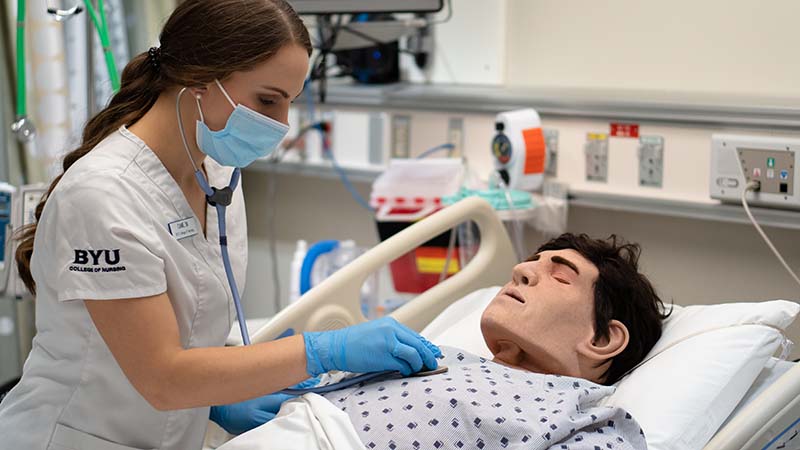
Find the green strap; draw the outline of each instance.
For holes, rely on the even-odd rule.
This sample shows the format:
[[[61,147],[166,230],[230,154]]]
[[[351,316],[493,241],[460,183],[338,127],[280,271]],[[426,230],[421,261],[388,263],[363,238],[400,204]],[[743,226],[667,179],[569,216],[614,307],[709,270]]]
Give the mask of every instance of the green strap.
[[[103,0],[97,0],[98,5],[96,10],[91,0],[85,0],[84,2],[90,17],[97,31],[102,46],[112,88],[114,93],[118,92],[120,87],[119,77],[111,48],[108,29],[105,14]]]
[[[18,118],[23,117],[27,115],[26,100],[26,80],[25,36],[25,0],[18,0],[17,17],[16,46],[17,74],[17,92],[16,113]]]

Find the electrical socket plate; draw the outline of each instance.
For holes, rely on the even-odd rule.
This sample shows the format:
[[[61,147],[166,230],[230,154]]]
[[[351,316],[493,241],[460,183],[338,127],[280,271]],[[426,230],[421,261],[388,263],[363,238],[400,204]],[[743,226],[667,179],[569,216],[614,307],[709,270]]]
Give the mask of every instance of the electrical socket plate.
[[[584,147],[586,159],[585,170],[586,168],[586,178],[588,181],[607,182],[608,172],[608,135],[605,133],[587,133],[587,140]]]
[[[410,135],[411,117],[408,115],[392,115],[391,140],[391,158],[408,158],[410,155]]]
[[[448,123],[447,140],[446,142],[451,144],[454,146],[450,153],[452,157],[459,157],[463,155],[464,135],[463,128],[464,120],[460,117],[450,117]]]
[[[370,112],[368,120],[368,163],[374,165],[382,165],[385,161],[384,126],[386,119],[386,113],[378,112]]]
[[[553,177],[557,176],[557,163],[558,145],[559,131],[556,129],[544,129],[543,132],[547,154],[546,163],[545,174]]]
[[[641,136],[639,140],[638,154],[639,160],[639,182],[640,186],[644,186],[660,188],[663,186],[663,164],[664,138],[661,136]]]

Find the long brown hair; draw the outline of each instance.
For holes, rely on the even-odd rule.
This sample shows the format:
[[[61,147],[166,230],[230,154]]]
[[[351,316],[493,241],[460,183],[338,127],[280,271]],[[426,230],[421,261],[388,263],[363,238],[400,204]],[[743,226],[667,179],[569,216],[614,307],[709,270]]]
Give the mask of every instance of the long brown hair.
[[[300,18],[285,0],[184,0],[173,12],[162,29],[159,39],[161,47],[152,58],[147,51],[136,56],[127,64],[122,73],[120,90],[113,97],[107,107],[89,120],[84,129],[80,146],[66,155],[63,160],[64,172],[121,126],[134,124],[152,107],[162,92],[177,86],[197,86],[224,78],[234,72],[248,70],[272,56],[285,45],[293,43],[303,46],[311,54],[312,47],[308,33]],[[19,275],[29,291],[35,295],[36,288],[30,269],[30,260],[33,252],[36,227],[35,223],[18,230],[19,243],[15,256]],[[40,219],[47,199],[64,173],[53,180],[35,211],[36,222]]]

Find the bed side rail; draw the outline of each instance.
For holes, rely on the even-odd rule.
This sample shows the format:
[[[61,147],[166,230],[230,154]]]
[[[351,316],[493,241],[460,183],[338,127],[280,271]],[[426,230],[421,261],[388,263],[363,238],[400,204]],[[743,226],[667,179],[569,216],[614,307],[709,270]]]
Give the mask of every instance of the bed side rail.
[[[800,417],[800,363],[795,365],[741,411],[705,446],[703,450],[757,450],[779,448],[775,446],[780,440],[773,442],[779,435],[784,434],[781,438],[789,439],[792,427],[798,427],[797,421]],[[788,446],[784,448],[800,448],[800,435],[794,446]]]
[[[421,221],[416,223],[374,247],[306,293],[300,300],[281,311],[268,323],[251,336],[252,342],[264,342],[287,334],[340,328],[367,320],[361,312],[360,297],[361,287],[368,276],[385,265],[436,236],[468,220],[476,222],[480,235],[480,246],[474,258],[458,273],[420,295],[394,312],[392,317],[418,331],[426,325],[452,302],[479,288],[503,284],[508,281],[516,258],[504,226],[490,205],[482,199],[468,198],[444,209]]]

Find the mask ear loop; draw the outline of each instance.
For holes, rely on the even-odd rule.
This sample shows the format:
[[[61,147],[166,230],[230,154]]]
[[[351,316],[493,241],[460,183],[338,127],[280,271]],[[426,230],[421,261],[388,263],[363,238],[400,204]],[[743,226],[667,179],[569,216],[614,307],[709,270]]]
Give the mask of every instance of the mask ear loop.
[[[236,108],[236,104],[232,99],[227,92],[223,87],[218,79],[214,79],[215,82],[225,97],[234,109]]]
[[[200,119],[204,124],[205,122],[205,121],[201,106],[200,101],[200,96],[196,94],[195,99],[200,117]]]

